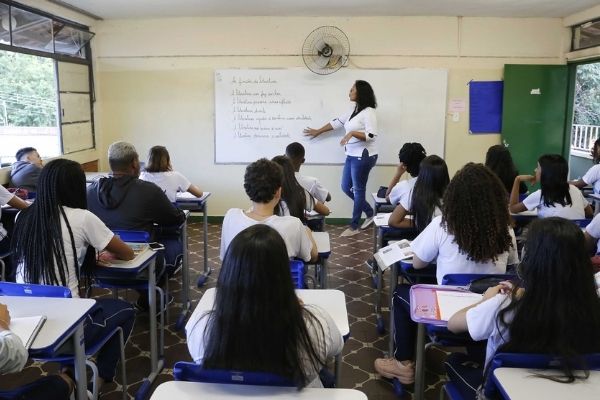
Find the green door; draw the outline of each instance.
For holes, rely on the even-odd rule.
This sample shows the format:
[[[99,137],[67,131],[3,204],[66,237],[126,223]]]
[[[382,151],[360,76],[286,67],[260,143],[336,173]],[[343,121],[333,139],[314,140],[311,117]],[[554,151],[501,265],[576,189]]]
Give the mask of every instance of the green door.
[[[567,111],[568,73],[568,67],[564,65],[505,65],[504,76],[502,133],[502,142],[508,145],[520,174],[533,174],[536,163],[540,155],[550,153],[565,154],[565,126]]]

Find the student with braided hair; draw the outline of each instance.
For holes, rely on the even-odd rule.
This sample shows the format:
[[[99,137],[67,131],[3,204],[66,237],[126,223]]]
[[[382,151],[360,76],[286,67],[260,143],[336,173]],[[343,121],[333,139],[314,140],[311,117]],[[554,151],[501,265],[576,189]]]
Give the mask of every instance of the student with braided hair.
[[[444,274],[456,273],[504,274],[508,265],[518,263],[516,240],[510,224],[506,194],[503,184],[491,170],[481,164],[468,163],[453,178],[447,188],[443,198],[442,215],[435,217],[411,244],[414,253],[412,266],[416,269],[421,269],[435,261],[437,265],[436,279],[440,285]],[[413,359],[415,347],[416,324],[410,319],[409,285],[399,285],[394,294],[393,309],[394,314],[395,342],[394,357],[376,359],[374,368],[385,378],[398,378],[401,383],[410,385],[414,380],[414,368]]]
[[[36,201],[18,215],[12,238],[12,246],[15,263],[17,267],[17,282],[52,285],[61,285],[69,288],[73,297],[79,297],[80,282],[91,275],[90,267],[95,266],[94,258],[91,263],[85,262],[87,254],[96,255],[88,252],[88,245],[98,250],[105,250],[117,259],[130,260],[134,257],[133,250],[105,226],[102,221],[87,209],[85,175],[79,163],[64,159],[59,159],[49,162],[41,172],[38,182]],[[87,315],[84,326],[84,338],[87,347],[119,325],[123,330],[123,335],[126,341],[132,330],[135,317],[135,310],[129,303],[114,299],[97,299],[96,304]],[[99,385],[112,381],[120,353],[119,338],[115,335],[103,346],[98,355]]]

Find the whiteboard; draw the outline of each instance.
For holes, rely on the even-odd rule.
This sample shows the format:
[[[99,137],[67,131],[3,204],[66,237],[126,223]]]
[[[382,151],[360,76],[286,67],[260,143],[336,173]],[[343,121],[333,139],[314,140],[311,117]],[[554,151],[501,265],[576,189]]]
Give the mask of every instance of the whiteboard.
[[[354,81],[359,79],[368,81],[374,89],[378,104],[376,111],[378,126],[377,146],[379,155],[378,164],[394,165],[398,163],[398,152],[404,142],[420,142],[430,154],[444,155],[445,117],[447,85],[447,70],[410,68],[395,70],[369,70],[343,69],[331,75],[317,75],[304,68],[287,69],[231,69],[215,71],[215,162],[219,164],[238,163],[250,163],[262,157],[270,158],[285,153],[285,146],[294,141],[302,143],[306,150],[306,164],[342,164],[345,159],[343,147],[339,143],[345,133],[343,129],[328,132],[312,140],[301,133],[305,127],[319,128],[354,107],[347,97]]]

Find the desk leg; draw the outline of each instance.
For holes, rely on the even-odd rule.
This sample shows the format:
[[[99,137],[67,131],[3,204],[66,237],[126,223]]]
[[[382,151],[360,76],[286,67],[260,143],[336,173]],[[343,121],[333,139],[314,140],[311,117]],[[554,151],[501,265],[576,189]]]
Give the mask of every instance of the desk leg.
[[[208,216],[207,205],[205,201],[203,208],[203,226],[204,242],[203,246],[204,254],[204,271],[198,279],[197,284],[198,287],[202,287],[206,282],[209,276],[212,271],[208,264],[208,250],[207,246],[208,234]]]
[[[393,303],[394,293],[396,289],[397,285],[398,275],[398,269],[400,266],[396,263],[391,266],[390,271],[389,294],[389,343],[388,347],[389,351],[389,356],[393,358],[394,350],[394,341],[395,331],[394,318]]]
[[[75,370],[76,390],[76,398],[79,400],[87,400],[87,388],[86,365],[85,348],[83,330],[83,322],[81,322],[75,331],[72,337],[75,360],[74,366]]]
[[[188,231],[187,216],[183,225],[182,240],[184,248],[183,249],[182,272],[182,310],[179,318],[176,324],[176,329],[181,329],[185,321],[187,314],[191,307],[189,296],[189,254]]]
[[[321,289],[327,289],[328,287],[328,268],[327,261],[328,263],[327,257],[320,257],[319,264],[320,262],[320,285]]]
[[[340,376],[342,360],[342,356],[341,353],[335,356],[334,366],[335,382],[335,387],[338,388],[340,387]]]
[[[425,338],[425,325],[419,322],[417,333],[415,369],[414,400],[423,400],[424,396],[425,365],[424,364]]]

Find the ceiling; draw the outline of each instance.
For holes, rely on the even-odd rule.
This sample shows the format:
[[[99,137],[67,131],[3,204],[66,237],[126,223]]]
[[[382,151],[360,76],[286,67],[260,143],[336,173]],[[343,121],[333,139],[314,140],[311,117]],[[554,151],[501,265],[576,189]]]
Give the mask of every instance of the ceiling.
[[[286,0],[49,0],[50,2],[68,4],[104,19],[120,19],[201,16],[207,17],[226,16],[319,16],[323,17],[334,16],[471,16],[494,17],[564,17],[600,4],[600,0],[304,0],[300,1]]]

